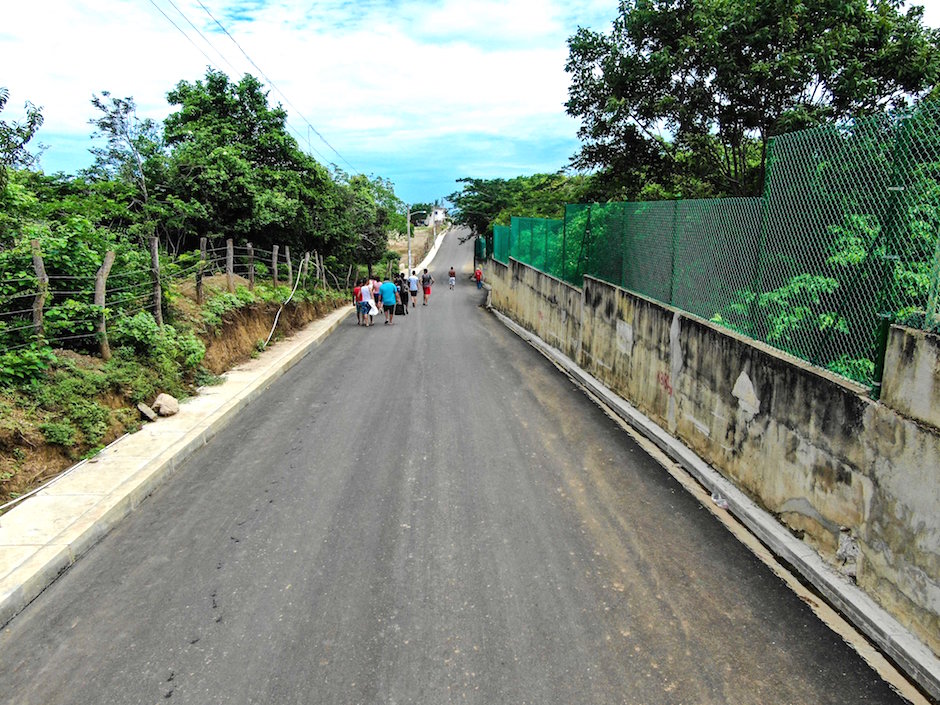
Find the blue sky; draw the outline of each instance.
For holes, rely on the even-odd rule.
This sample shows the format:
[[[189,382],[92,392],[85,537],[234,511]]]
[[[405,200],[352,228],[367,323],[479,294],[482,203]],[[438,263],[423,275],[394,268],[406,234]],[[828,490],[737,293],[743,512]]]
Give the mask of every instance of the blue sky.
[[[455,191],[457,177],[507,177],[561,169],[577,148],[577,123],[564,114],[568,83],[564,68],[567,38],[580,26],[606,31],[618,10],[616,0],[451,0],[442,2],[377,0],[306,2],[291,0],[200,0],[168,0],[38,0],[4,6],[4,28],[0,30],[0,83],[12,93],[3,119],[19,119],[25,100],[43,107],[45,123],[36,140],[46,146],[40,162],[45,172],[73,172],[90,164],[92,94],[104,91],[135,98],[140,116],[162,120],[170,111],[164,96],[179,80],[199,80],[210,64],[234,77],[263,72],[274,85],[269,101],[284,103],[297,141],[323,163],[334,162],[345,170],[391,178],[400,197],[410,202],[435,200]],[[210,16],[218,18],[241,48],[222,32]]]
[[[45,123],[36,141],[47,146],[40,163],[45,172],[73,172],[90,164],[91,96],[104,90],[135,99],[141,116],[163,121],[170,109],[164,96],[179,80],[199,80],[210,64],[236,78],[248,72],[265,79],[241,52],[242,48],[280,92],[271,89],[270,101],[283,103],[289,114],[289,124],[302,146],[323,163],[334,162],[345,170],[391,178],[400,197],[409,202],[436,200],[456,190],[457,177],[495,178],[554,171],[565,166],[578,147],[576,122],[565,115],[567,39],[581,26],[606,32],[617,12],[617,0],[330,0],[307,2],[296,0],[29,0],[5,4],[0,32],[0,85],[10,89],[11,97],[3,118],[18,119],[27,100],[43,107]],[[922,0],[929,26],[940,26],[940,0]],[[223,23],[241,49],[220,30],[210,15]],[[308,121],[335,151],[310,130]]]

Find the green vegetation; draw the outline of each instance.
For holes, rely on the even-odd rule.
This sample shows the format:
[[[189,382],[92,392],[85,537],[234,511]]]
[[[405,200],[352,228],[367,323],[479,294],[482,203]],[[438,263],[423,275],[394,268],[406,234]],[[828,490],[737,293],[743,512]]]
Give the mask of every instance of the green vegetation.
[[[820,125],[884,112],[940,92],[940,32],[923,26],[923,7],[902,8],[894,0],[636,0],[624,3],[608,34],[581,29],[569,39],[567,70],[571,77],[567,113],[581,121],[582,147],[573,160],[575,168],[596,169],[595,186],[602,200],[645,200],[760,195],[763,190],[769,142],[775,136]]]
[[[387,179],[329,170],[304,153],[287,131],[284,108],[270,105],[263,85],[249,74],[237,81],[210,69],[202,80],[180,82],[168,92],[170,113],[164,122],[138,119],[134,99],[103,93],[91,97],[94,164],[76,175],[48,175],[34,169],[37,161],[28,144],[43,124],[42,110],[28,103],[20,120],[8,118],[9,91],[0,87],[0,454],[1,500],[23,490],[57,465],[44,452],[75,460],[139,424],[135,403],[152,401],[160,391],[185,398],[195,387],[218,380],[205,366],[208,345],[228,345],[223,332],[234,317],[275,310],[292,295],[285,255],[290,248],[296,289],[290,306],[300,306],[303,321],[349,298],[343,288],[349,268],[372,267],[386,261],[388,231],[405,228],[405,208]],[[236,273],[247,276],[253,270],[254,286],[238,275],[234,293],[225,292],[225,241],[234,240]],[[115,254],[104,288],[104,306],[95,304],[96,277],[109,251]],[[150,241],[159,240],[160,308],[155,307]],[[326,269],[301,277],[301,259],[305,253],[317,253]],[[277,245],[279,287],[272,282],[271,260]],[[201,305],[196,303],[197,278],[205,288]],[[220,352],[225,361],[251,351]],[[35,270],[38,252],[47,280]]]

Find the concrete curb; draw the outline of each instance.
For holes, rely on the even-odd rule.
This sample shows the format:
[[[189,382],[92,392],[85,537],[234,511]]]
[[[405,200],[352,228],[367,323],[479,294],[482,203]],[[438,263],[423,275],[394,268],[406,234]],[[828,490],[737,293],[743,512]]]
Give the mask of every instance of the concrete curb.
[[[450,228],[445,228],[437,237],[424,259],[413,268],[417,272],[421,272],[424,268],[428,268],[436,255],[442,244],[444,238],[450,230]]]
[[[691,450],[627,402],[615,394],[565,355],[490,306],[489,295],[486,305],[502,323],[563,369],[580,384],[600,399],[620,417],[652,442],[682,467],[710,492],[726,499],[729,511],[777,556],[791,567],[888,656],[915,682],[935,699],[940,700],[940,660],[893,617],[853,583],[826,564],[814,550],[795,537],[770,514],[755,503]]]
[[[125,436],[66,477],[51,484],[0,517],[0,627],[8,623],[61,574],[161,485],[184,461],[221,431],[237,414],[268,389],[271,384],[322,343],[353,311],[346,305],[274,346],[260,357],[230,370],[220,386],[207,388],[181,405],[180,413],[142,428],[138,433]]]

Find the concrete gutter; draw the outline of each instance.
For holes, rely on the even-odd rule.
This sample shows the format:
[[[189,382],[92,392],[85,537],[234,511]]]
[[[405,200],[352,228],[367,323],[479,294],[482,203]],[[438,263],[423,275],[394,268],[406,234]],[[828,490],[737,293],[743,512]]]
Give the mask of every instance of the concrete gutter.
[[[651,441],[681,466],[710,493],[719,495],[727,501],[729,511],[781,560],[790,566],[903,670],[915,682],[935,699],[940,701],[940,660],[894,618],[852,582],[824,562],[816,551],[795,537],[771,514],[759,506],[690,449],[630,404],[615,394],[572,360],[537,336],[489,306],[489,300],[487,306],[507,327],[540,351],[592,394],[598,398],[627,423]]]
[[[446,234],[449,232],[449,227],[445,227],[435,240],[424,259],[414,267],[414,271],[419,272],[423,271],[424,268],[429,268],[431,263],[439,250]]]
[[[284,373],[322,343],[354,309],[346,305],[277,344],[258,357],[227,372],[221,385],[204,388],[194,397],[182,403],[178,414],[144,426],[139,432],[125,436],[88,461],[79,465],[0,517],[0,627],[8,623],[64,571],[164,482],[184,461],[205,444]]]

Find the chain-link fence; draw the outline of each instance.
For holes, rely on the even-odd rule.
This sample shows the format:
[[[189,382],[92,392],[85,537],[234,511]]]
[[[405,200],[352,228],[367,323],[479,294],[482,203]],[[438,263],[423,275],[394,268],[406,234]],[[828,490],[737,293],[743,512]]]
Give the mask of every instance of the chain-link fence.
[[[781,136],[771,142],[765,191],[763,197],[684,201],[568,205],[560,233],[555,222],[514,218],[508,241],[508,255],[578,285],[586,273],[717,322],[863,384],[875,385],[880,376],[888,324],[893,321],[936,330],[940,323],[940,104],[930,103],[913,110],[861,119],[847,125],[827,126]],[[535,233],[546,232],[544,244]]]

